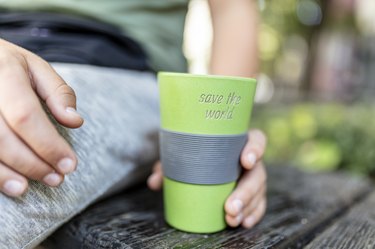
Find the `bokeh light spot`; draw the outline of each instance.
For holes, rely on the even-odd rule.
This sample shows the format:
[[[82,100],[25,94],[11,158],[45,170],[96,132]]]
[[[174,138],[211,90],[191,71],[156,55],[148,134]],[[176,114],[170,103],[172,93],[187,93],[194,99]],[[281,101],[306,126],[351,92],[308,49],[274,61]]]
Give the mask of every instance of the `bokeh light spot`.
[[[308,0],[303,0],[298,3],[297,10],[297,16],[300,22],[305,25],[310,26],[319,25],[322,19],[322,11],[319,5],[316,1]]]
[[[275,55],[278,51],[280,47],[280,43],[277,32],[271,27],[267,25],[261,25],[260,33],[259,38],[259,45],[260,55],[263,60],[268,60],[273,59]]]

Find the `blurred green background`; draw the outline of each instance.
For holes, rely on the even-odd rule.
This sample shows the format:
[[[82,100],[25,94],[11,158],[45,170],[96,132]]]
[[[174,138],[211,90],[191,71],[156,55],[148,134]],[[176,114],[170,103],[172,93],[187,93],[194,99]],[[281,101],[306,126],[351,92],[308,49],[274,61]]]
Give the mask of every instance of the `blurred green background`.
[[[343,169],[360,174],[368,174],[375,178],[375,108],[373,100],[375,93],[374,75],[375,69],[375,38],[375,1],[359,0],[333,0],[329,1],[307,0],[298,0],[270,1],[260,0],[259,4],[262,17],[262,23],[259,42],[261,54],[262,70],[260,81],[263,93],[263,100],[260,95],[257,101],[261,103],[254,112],[252,126],[261,128],[269,137],[268,149],[264,160],[271,164],[291,164],[309,171],[327,171]]]
[[[268,164],[291,164],[309,171],[328,171],[342,169],[358,174],[368,174],[375,177],[375,107],[374,103],[375,89],[375,0],[257,0],[261,17],[259,43],[261,70],[258,80],[257,96],[251,126],[264,130],[269,139],[265,159]],[[192,0],[191,5],[191,13],[187,20],[188,25],[186,37],[185,52],[190,64],[190,71],[194,73],[206,73],[207,64],[210,48],[210,40],[201,40],[212,32],[209,23],[209,13],[206,1],[200,0]]]
[[[375,138],[375,109],[373,105],[359,104],[348,106],[341,104],[300,103],[287,106],[264,106],[256,110],[253,116],[252,127],[260,127],[268,136],[268,145],[265,157],[266,163],[277,165],[293,165],[311,171],[329,171],[339,169],[349,170],[355,173],[364,174],[368,174],[375,177]]]

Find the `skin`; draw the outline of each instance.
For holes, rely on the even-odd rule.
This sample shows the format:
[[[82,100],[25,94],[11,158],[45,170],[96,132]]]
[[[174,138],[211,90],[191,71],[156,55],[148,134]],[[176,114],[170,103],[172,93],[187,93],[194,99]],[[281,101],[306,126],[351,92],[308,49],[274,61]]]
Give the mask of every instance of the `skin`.
[[[83,120],[76,112],[76,100],[74,92],[54,70],[49,64],[31,52],[0,39],[0,163],[0,190],[9,196],[15,197],[23,194],[28,188],[28,179],[38,180],[52,187],[56,187],[62,183],[65,175],[75,170],[77,163],[76,155],[65,140],[60,136],[42,108],[41,102],[45,103],[55,119],[61,124],[69,128],[78,128],[83,124]]]
[[[213,34],[213,39],[210,66],[210,74],[226,75],[246,77],[256,77],[259,65],[258,56],[258,14],[256,1],[248,0],[238,0],[234,1],[220,0],[209,0],[210,11],[212,20]]]
[[[255,77],[258,67],[258,59],[257,41],[258,13],[255,1],[247,0],[238,0],[234,1],[222,0],[209,0],[214,34],[212,48],[210,68],[210,74],[239,76],[246,77]],[[243,174],[240,179],[235,190],[228,198],[225,204],[226,217],[225,218],[228,225],[234,227],[241,225],[246,228],[251,228],[260,221],[264,214],[266,209],[266,173],[262,159],[266,146],[266,137],[260,130],[251,130],[249,133],[249,139],[241,154],[241,162],[243,169]],[[154,167],[153,174],[149,177],[148,182],[149,187],[154,190],[160,190],[162,183],[162,168],[159,161]]]

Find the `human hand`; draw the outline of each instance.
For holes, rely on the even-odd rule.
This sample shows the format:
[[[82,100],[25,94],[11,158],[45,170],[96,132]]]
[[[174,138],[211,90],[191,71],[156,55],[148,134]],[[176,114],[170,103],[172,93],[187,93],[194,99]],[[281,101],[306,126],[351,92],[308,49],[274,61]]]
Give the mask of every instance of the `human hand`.
[[[225,218],[228,225],[232,227],[238,227],[241,223],[243,227],[250,228],[259,222],[265,213],[266,205],[266,172],[262,161],[262,157],[265,151],[266,145],[266,136],[259,130],[250,130],[248,134],[248,141],[243,150],[240,157],[241,164],[244,170],[242,175],[235,189],[227,199],[225,205],[225,210],[226,214]],[[162,186],[162,179],[163,175],[160,160],[155,165],[152,173],[147,182],[150,189],[155,190],[160,190]]]
[[[54,70],[48,63],[36,55],[20,47],[0,39],[0,191],[10,196],[20,196],[27,190],[28,184],[27,179],[37,180],[53,187],[60,185],[64,179],[64,175],[75,170],[77,163],[77,159],[74,152],[69,145],[59,134],[42,108],[41,101],[45,103],[52,115],[60,124],[70,128],[79,128],[84,120],[76,113],[76,98],[74,92]]]

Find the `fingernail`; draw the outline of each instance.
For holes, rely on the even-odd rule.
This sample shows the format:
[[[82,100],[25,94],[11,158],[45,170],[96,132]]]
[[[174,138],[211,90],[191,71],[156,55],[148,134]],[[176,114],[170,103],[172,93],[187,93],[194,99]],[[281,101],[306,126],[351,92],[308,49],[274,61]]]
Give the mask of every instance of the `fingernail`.
[[[58,168],[62,173],[67,174],[73,172],[75,170],[74,161],[72,159],[68,158],[64,158],[59,161],[57,165]]]
[[[243,202],[241,200],[237,199],[234,199],[232,203],[233,209],[236,214],[241,212],[241,211],[243,207]]]
[[[243,214],[241,212],[237,217],[236,215],[236,220],[237,224],[240,224],[242,222],[243,218]]]
[[[152,174],[151,177],[150,175],[147,181],[148,181],[148,184],[153,184],[154,181],[155,183],[157,175],[156,174]]]
[[[55,173],[51,173],[47,175],[43,178],[43,182],[52,187],[55,187],[61,184],[62,180],[62,178],[59,174]]]
[[[25,184],[19,181],[15,180],[9,180],[5,182],[3,186],[3,190],[7,195],[14,196],[18,196],[22,194],[24,192],[25,188]]]
[[[244,225],[246,228],[250,228],[254,225],[255,221],[255,220],[254,216],[251,215],[247,217],[244,221]]]
[[[257,159],[255,154],[252,152],[250,152],[247,156],[248,162],[249,162],[251,166],[255,165]]]
[[[79,113],[77,112],[75,108],[71,107],[67,107],[66,110],[67,113],[79,116],[80,117],[81,117]]]

